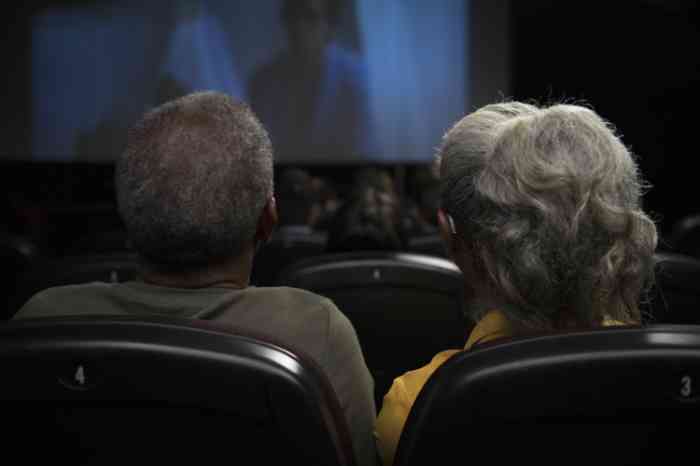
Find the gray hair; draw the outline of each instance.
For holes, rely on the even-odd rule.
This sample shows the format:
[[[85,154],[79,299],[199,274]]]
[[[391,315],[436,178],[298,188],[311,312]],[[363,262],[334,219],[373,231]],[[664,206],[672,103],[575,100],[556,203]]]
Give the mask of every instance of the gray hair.
[[[556,105],[544,108],[517,102],[488,105],[465,117],[447,132],[438,153],[438,168],[441,180],[441,201],[444,210],[453,217],[458,235],[467,246],[475,274],[492,293],[504,301],[502,309],[513,322],[528,328],[558,328],[570,326],[598,326],[606,318],[627,322],[639,322],[640,316],[638,305],[641,294],[653,278],[653,256],[657,241],[656,224],[641,210],[642,182],[634,159],[607,122],[590,109],[575,105]]]
[[[273,156],[269,135],[248,106],[224,94],[213,92],[202,92],[188,95],[164,104],[150,111],[130,130],[127,148],[117,163],[115,177],[118,205],[134,248],[149,265],[165,270],[178,271],[195,270],[236,257],[253,241],[259,217],[273,190]]]

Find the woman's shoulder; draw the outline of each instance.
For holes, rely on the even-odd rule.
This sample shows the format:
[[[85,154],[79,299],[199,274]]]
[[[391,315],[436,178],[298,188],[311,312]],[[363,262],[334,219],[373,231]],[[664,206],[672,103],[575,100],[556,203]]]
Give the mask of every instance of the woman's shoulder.
[[[405,373],[396,380],[401,382],[402,387],[410,399],[415,399],[424,385],[433,373],[448,359],[453,355],[462,351],[461,349],[454,349],[443,351],[435,355],[429,363],[417,369]]]

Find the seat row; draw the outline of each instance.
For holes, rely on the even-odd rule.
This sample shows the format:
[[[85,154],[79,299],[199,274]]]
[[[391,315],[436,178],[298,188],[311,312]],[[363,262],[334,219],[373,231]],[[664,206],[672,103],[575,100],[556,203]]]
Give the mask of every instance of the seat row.
[[[138,463],[215,464],[228,460],[262,464],[354,465],[351,442],[340,405],[324,374],[300,351],[219,323],[150,317],[90,319],[73,318],[10,322],[0,326],[0,363],[4,369],[0,392],[5,426],[3,453],[31,464],[68,462],[78,465]],[[541,464],[649,464],[664,464],[696,456],[693,423],[700,413],[700,327],[654,325],[515,338],[454,355],[430,378],[413,407],[399,443],[394,465],[461,464],[470,457]]]
[[[463,295],[463,280],[460,270],[451,262],[441,258],[417,254],[369,252],[322,255],[298,262],[280,271],[277,284],[306,289],[328,297],[346,314],[355,327],[369,368],[375,380],[377,405],[395,377],[429,361],[437,352],[450,348],[461,348],[471,328],[470,322],[465,316],[466,306]],[[700,315],[694,306],[700,296],[700,260],[682,255],[656,253],[656,281],[641,304],[646,323],[687,324],[700,324]],[[21,280],[7,312],[8,317],[27,299],[36,292],[47,287],[96,281],[117,282],[137,278],[138,260],[134,254],[116,254],[75,257],[44,263],[31,270]]]

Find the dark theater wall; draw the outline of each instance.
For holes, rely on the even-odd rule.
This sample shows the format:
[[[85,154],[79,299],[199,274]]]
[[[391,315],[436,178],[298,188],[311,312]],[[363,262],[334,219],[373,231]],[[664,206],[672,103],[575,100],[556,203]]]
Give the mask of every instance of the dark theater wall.
[[[473,17],[492,18],[473,25],[468,38],[474,54],[474,78],[477,85],[470,108],[501,97],[544,100],[583,99],[616,125],[624,140],[638,156],[644,174],[652,186],[646,197],[647,208],[654,213],[663,232],[684,215],[700,211],[699,174],[694,167],[696,122],[693,112],[697,106],[700,80],[698,6],[690,1],[621,0],[614,2],[564,2],[553,0],[508,1],[472,0],[472,10],[481,12]],[[0,75],[3,119],[0,125],[0,153],[21,154],[30,151],[30,19],[38,6],[3,6],[0,22],[3,27],[0,48],[3,58],[3,71]],[[110,167],[70,166],[49,167],[28,166],[18,167],[3,162],[0,166],[0,180],[4,194],[21,192],[31,198],[63,202],[110,201]]]
[[[700,79],[700,60],[696,44],[700,42],[698,27],[698,5],[689,1],[671,1],[627,0],[612,2],[570,2],[532,0],[525,2],[513,2],[513,70],[514,94],[516,98],[545,100],[582,99],[588,102],[602,115],[614,123],[626,144],[637,154],[643,173],[652,186],[646,197],[646,207],[654,213],[663,233],[682,215],[700,212],[700,174],[695,167],[697,126],[695,112],[697,107]]]
[[[0,95],[2,99],[2,116],[0,124],[0,161],[14,154],[26,154],[29,150],[28,143],[30,139],[31,117],[29,113],[30,91],[29,73],[30,67],[30,47],[29,18],[33,7],[22,5],[12,5],[16,2],[8,2],[0,6],[0,26],[2,30],[0,37],[0,55],[2,59],[2,71],[0,75]]]

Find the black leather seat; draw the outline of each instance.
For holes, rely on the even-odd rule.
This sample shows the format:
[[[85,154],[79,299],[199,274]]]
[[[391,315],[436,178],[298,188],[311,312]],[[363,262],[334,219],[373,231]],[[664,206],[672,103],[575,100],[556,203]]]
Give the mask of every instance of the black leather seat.
[[[66,248],[65,255],[73,255],[75,256],[133,252],[125,228],[115,228],[113,229],[90,232],[79,237]]]
[[[437,464],[463,464],[475,457],[500,464],[612,464],[670,464],[697,456],[697,434],[694,426],[700,416],[700,326],[653,326],[649,328],[609,328],[593,331],[515,339],[490,343],[452,357],[434,373],[418,396],[404,428],[395,459],[395,466]]]
[[[14,307],[14,298],[18,284],[19,279],[40,257],[38,249],[31,241],[24,237],[13,235],[0,231],[0,294],[2,297],[2,302],[0,306],[0,320],[4,320],[10,317],[16,310]]]
[[[655,282],[647,298],[642,301],[642,308],[646,321],[650,323],[689,324],[700,324],[700,309],[696,306],[700,299],[700,260],[686,255],[663,252],[657,252],[654,257],[655,261]]]
[[[153,318],[149,319],[105,318],[94,320],[64,318],[17,321],[0,325],[0,364],[3,369],[0,397],[3,407],[3,454],[27,464],[269,464],[354,465],[348,429],[333,390],[321,370],[298,351],[280,347],[266,338],[210,322]]]
[[[442,238],[437,232],[433,234],[429,234],[417,235],[409,237],[407,241],[407,249],[412,252],[422,254],[446,258],[448,257],[446,247]]]
[[[369,368],[375,379],[375,393],[378,405],[394,378],[429,361],[437,353],[448,348],[462,348],[469,330],[465,318],[464,288],[463,276],[454,263],[440,258],[412,254],[371,252],[322,255],[296,264],[282,272],[278,284],[307,289],[332,299],[354,325]]]
[[[700,259],[700,214],[692,214],[682,218],[673,225],[669,240],[674,252],[691,256]]]
[[[319,232],[304,231],[300,232],[290,228],[282,228],[273,234],[269,242],[256,254],[251,275],[251,284],[258,286],[269,286],[274,284],[278,276],[283,269],[299,261],[322,254],[326,247],[327,236]]]

